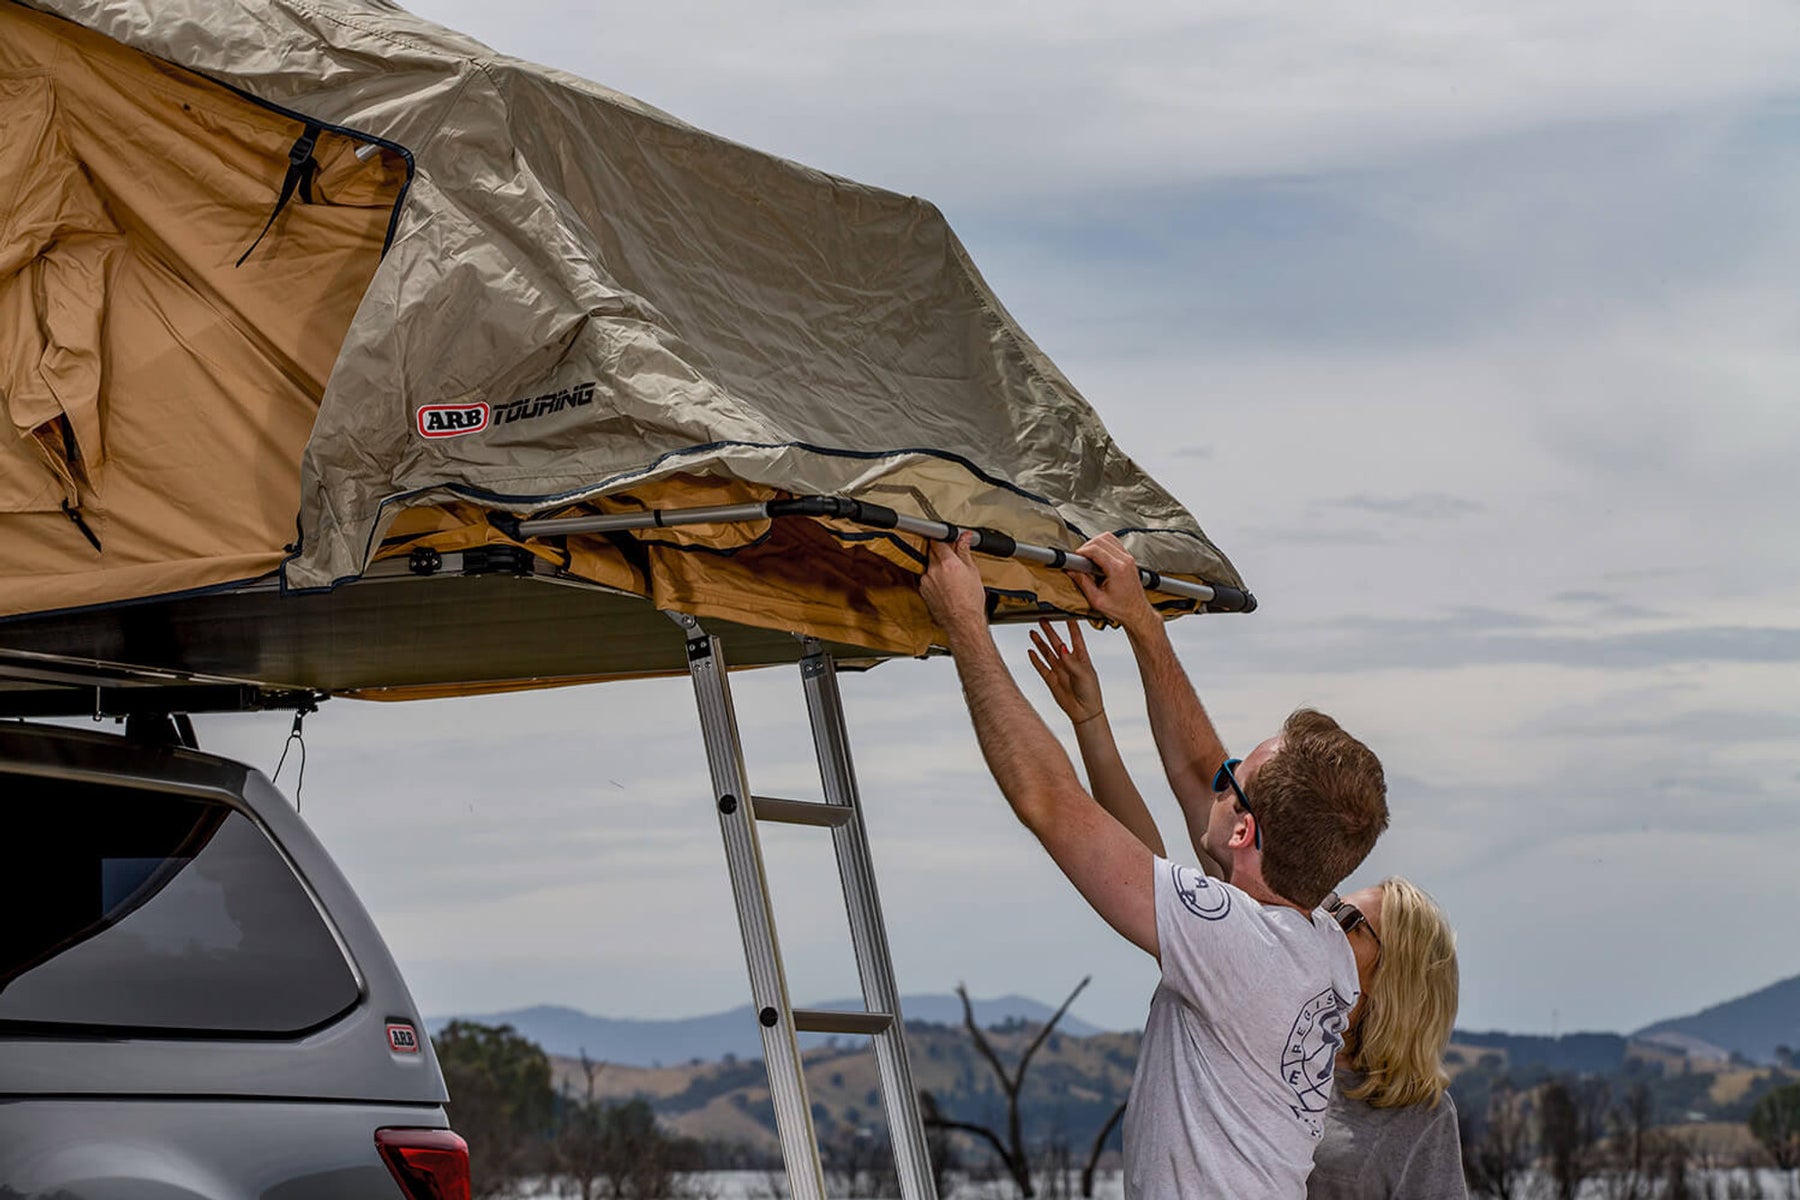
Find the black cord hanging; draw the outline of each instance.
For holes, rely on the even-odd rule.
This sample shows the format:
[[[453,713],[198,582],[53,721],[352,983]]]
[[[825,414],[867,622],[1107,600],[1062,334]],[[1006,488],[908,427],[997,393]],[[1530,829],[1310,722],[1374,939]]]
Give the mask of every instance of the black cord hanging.
[[[304,716],[317,710],[316,703],[309,702],[296,709],[294,719],[277,765],[271,776],[272,783],[278,779],[290,751],[297,742],[299,749],[298,764],[294,796],[296,813],[300,812],[306,760],[306,749],[303,731]]]

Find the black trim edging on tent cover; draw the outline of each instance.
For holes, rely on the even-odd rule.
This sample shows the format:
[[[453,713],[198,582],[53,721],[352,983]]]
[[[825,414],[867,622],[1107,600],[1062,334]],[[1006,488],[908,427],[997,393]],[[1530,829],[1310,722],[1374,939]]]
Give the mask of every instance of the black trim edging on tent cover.
[[[648,475],[670,459],[733,447],[770,450],[799,449],[822,455],[871,461],[917,455],[954,463],[986,483],[1052,509],[1055,502],[1006,480],[992,475],[962,455],[919,447],[884,451],[859,451],[801,442],[761,443],[733,440],[720,440],[665,452],[642,466],[578,488],[550,494],[510,494],[453,482],[430,484],[385,497],[381,501],[362,557],[367,564],[375,550],[375,528],[380,525],[380,514],[391,504],[402,504],[408,499],[439,489],[489,506],[534,507],[574,502],[624,483],[634,477]],[[286,564],[299,556],[298,548],[284,562],[279,574],[283,594],[305,594],[330,590],[361,577],[361,571],[313,588],[293,588],[287,581]],[[1128,526],[1110,531],[1117,535],[1129,533],[1170,534],[1189,538],[1218,553],[1202,536],[1181,528]],[[1063,527],[1084,541],[1094,536],[1063,517]]]
[[[307,128],[303,135],[313,129],[335,133],[354,140],[383,147],[401,156],[406,165],[406,177],[396,197],[389,219],[381,251],[383,258],[391,246],[397,231],[398,220],[408,198],[416,173],[416,162],[411,149],[388,139],[346,126],[324,121],[281,105],[199,71],[174,63],[177,68],[204,79],[258,106],[299,123]]]

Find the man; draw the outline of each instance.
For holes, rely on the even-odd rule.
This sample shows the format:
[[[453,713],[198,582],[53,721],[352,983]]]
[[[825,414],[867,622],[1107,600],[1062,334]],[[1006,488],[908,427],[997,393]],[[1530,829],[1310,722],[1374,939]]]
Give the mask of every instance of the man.
[[[1299,713],[1239,765],[1229,762],[1142,589],[1134,562],[1117,541],[1103,536],[1081,549],[1105,574],[1098,582],[1075,576],[1094,608],[1127,628],[1151,699],[1153,732],[1197,843],[1231,881],[1222,883],[1161,858],[1082,789],[1067,756],[1014,682],[987,629],[983,586],[965,535],[952,547],[934,543],[921,591],[952,650],[983,754],[1008,803],[1098,914],[1123,936],[1159,960],[1163,979],[1152,1000],[1126,1123],[1126,1195],[1149,1200],[1173,1197],[1302,1198],[1346,1016],[1357,997],[1355,961],[1340,929],[1316,908],[1329,890],[1362,860],[1387,822],[1384,785],[1376,758],[1323,714]]]

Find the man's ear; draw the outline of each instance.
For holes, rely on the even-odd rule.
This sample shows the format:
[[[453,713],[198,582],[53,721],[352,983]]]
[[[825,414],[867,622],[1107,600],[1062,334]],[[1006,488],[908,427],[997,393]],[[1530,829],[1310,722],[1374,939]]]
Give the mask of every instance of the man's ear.
[[[1228,845],[1231,849],[1247,849],[1253,847],[1255,834],[1255,817],[1247,812],[1237,812]]]

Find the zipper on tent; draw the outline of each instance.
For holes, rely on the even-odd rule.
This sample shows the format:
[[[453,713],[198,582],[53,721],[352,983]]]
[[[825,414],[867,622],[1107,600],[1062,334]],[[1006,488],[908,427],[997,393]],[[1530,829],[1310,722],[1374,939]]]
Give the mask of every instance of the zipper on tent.
[[[61,510],[77,527],[96,552],[103,552],[102,543],[81,514],[79,505],[72,505],[66,497],[61,503]]]

